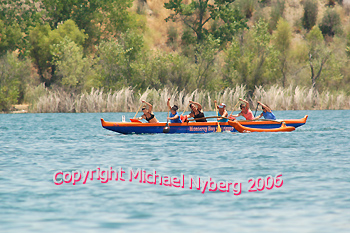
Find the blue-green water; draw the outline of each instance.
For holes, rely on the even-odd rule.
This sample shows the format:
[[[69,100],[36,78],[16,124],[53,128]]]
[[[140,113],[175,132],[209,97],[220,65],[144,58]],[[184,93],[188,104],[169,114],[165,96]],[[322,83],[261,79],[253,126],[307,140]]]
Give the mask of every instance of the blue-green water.
[[[245,134],[231,133],[193,134],[122,135],[103,129],[100,123],[101,116],[108,121],[121,121],[122,116],[133,117],[134,113],[54,114],[42,114],[0,115],[0,232],[197,232],[350,232],[350,111],[275,111],[279,119],[296,119],[308,114],[309,118],[305,125],[290,133],[255,133]],[[96,179],[74,185],[70,183],[54,185],[53,176],[56,171],[68,172],[109,167],[125,169],[143,169],[150,173],[154,170],[162,176],[184,176],[185,181],[184,188],[179,188],[140,183],[136,181],[113,181],[102,183]],[[204,179],[209,176],[216,181],[240,182],[242,186],[241,194],[235,196],[233,192],[207,191],[203,194],[195,189],[189,189],[189,179],[190,175]],[[248,179],[282,174],[283,184],[280,188],[265,189],[259,192],[249,192]],[[166,117],[166,113],[157,113],[157,118],[163,122]]]

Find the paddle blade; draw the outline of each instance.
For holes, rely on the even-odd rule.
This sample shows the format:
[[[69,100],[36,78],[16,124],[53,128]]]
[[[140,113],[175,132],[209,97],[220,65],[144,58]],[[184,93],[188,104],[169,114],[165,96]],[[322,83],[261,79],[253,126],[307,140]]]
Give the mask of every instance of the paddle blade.
[[[139,123],[143,123],[142,122],[136,119],[130,119],[131,122]]]
[[[218,122],[217,132],[222,132],[220,124]]]
[[[163,129],[163,133],[169,133],[170,132],[170,128],[168,124],[168,122]]]

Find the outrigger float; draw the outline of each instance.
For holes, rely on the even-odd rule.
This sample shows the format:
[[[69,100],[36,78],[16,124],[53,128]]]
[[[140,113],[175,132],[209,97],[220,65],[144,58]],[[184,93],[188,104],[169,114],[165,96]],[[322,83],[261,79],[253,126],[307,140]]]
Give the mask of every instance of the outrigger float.
[[[237,121],[236,120],[232,121],[217,123],[219,122],[197,122],[175,123],[168,123],[169,131],[167,128],[166,133],[212,133],[218,131],[218,124],[220,124],[221,131],[238,132],[242,133],[249,132],[288,132],[292,131],[301,126],[305,124],[308,117],[307,114],[304,118],[298,119],[274,120],[259,120],[249,121],[245,120]],[[101,118],[102,127],[109,130],[124,134],[148,134],[165,133],[164,129],[167,123],[153,123],[131,122],[108,122]],[[215,117],[205,117],[208,118],[217,118]]]

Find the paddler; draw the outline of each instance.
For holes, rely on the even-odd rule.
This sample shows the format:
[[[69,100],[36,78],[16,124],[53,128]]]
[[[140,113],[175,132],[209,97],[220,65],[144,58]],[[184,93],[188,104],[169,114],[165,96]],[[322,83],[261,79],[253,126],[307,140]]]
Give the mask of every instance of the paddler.
[[[223,103],[219,104],[221,105],[217,105],[218,111],[218,116],[222,118],[218,118],[217,117],[217,121],[220,122],[228,122],[228,119],[227,118],[223,118],[224,117],[228,117],[228,112],[226,110],[226,105]],[[218,101],[214,100],[214,103],[217,104],[217,102]]]
[[[182,123],[182,122],[179,115],[177,111],[178,110],[178,106],[176,105],[175,104],[172,108],[170,105],[170,99],[172,98],[168,98],[167,105],[170,112],[170,114],[168,118],[167,116],[167,120],[170,120],[171,123]]]
[[[143,100],[142,99],[142,103],[146,104],[148,107],[148,109],[145,107],[142,108],[142,110],[144,114],[140,117],[138,118],[139,120],[144,119],[148,121],[148,123],[159,123],[159,122],[156,118],[152,111],[153,110],[153,106],[149,103]]]
[[[204,113],[200,110],[202,110],[202,106],[198,103],[193,101],[189,101],[191,110],[191,114],[190,112],[189,117],[193,117],[194,118],[196,122],[207,122],[207,120],[205,118]],[[205,119],[200,119],[200,118],[204,118]]]
[[[245,103],[240,105],[241,112],[239,114],[235,115],[230,114],[229,118],[235,118],[241,116],[245,117],[246,120],[254,120],[254,117],[252,112],[249,107],[250,107],[249,102],[241,98],[239,98],[239,101],[241,101]]]
[[[263,102],[258,101],[257,103],[261,105],[263,112],[257,117],[254,119],[260,119],[263,115],[265,119],[277,120],[276,119],[276,118],[271,109],[268,105],[261,103]]]

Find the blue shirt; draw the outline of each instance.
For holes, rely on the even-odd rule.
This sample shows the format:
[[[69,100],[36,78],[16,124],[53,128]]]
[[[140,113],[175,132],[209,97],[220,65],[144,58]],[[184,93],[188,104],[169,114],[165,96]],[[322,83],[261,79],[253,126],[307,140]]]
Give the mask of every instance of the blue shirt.
[[[176,111],[176,113],[174,116],[170,111],[170,116],[171,118],[177,115],[178,116],[179,116],[177,119],[171,120],[169,121],[172,123],[182,123],[182,121],[181,120],[179,115]]]
[[[228,119],[224,118],[220,120],[217,121],[220,122],[228,122]],[[220,118],[221,115],[218,111],[218,115]]]
[[[276,120],[276,118],[274,114],[273,115],[272,111],[270,112],[266,112],[268,111],[262,113],[265,119],[267,119]]]

